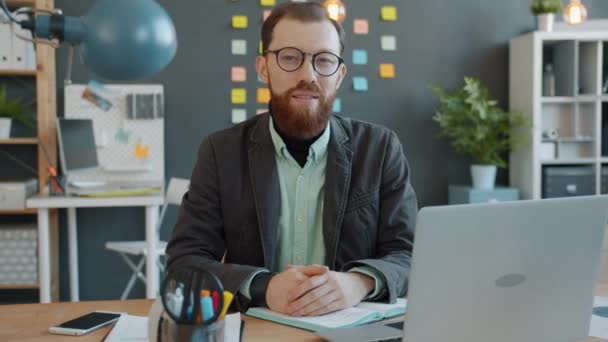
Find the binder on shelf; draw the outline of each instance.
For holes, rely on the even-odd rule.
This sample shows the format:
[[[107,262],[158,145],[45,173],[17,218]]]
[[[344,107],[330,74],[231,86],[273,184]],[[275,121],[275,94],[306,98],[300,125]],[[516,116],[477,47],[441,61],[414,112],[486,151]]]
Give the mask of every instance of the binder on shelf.
[[[13,50],[12,69],[25,70],[36,70],[36,56],[33,42],[24,40],[18,37],[17,35],[31,39],[32,39],[32,35],[30,31],[22,28],[17,25],[11,25],[11,34]],[[14,14],[17,20],[27,20],[27,15],[25,14]]]
[[[11,69],[12,53],[12,41],[9,20],[4,12],[0,11],[0,69]]]

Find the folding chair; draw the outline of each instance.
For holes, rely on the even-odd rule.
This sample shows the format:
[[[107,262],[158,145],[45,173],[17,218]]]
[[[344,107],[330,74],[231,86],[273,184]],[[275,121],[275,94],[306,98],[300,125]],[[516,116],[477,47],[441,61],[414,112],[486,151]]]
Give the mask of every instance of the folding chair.
[[[119,253],[119,254],[132,271],[132,274],[121,296],[121,300],[125,300],[131,291],[136,279],[141,280],[145,285],[145,277],[142,271],[145,261],[147,252],[146,241],[110,241],[105,244],[106,249]],[[156,232],[157,238],[167,209],[170,204],[175,205],[180,205],[183,195],[187,192],[189,185],[189,180],[180,178],[171,178],[165,195],[165,200],[160,212]],[[158,241],[156,254],[160,257],[156,261],[157,265],[162,272],[164,272],[164,263],[160,262],[160,258],[165,256],[165,250],[167,245],[167,241]],[[139,256],[139,261],[135,262],[131,257],[136,258]]]

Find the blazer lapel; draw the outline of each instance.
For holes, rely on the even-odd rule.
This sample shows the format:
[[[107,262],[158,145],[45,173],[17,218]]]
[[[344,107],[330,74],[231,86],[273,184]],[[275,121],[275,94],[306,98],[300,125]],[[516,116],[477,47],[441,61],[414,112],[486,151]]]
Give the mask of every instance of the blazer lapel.
[[[348,137],[343,127],[339,121],[332,116],[331,119],[331,132],[327,155],[323,216],[323,233],[325,245],[327,266],[334,270],[336,260],[338,239],[341,233],[342,223],[350,186],[351,168],[353,155],[352,151],[347,143]]]
[[[251,143],[249,147],[248,153],[250,169],[250,175],[255,203],[264,258],[265,267],[271,270],[275,252],[280,201],[280,194],[278,178],[276,167],[275,150],[270,136],[269,127],[269,115],[265,113],[265,117],[261,118],[253,129],[250,137]]]

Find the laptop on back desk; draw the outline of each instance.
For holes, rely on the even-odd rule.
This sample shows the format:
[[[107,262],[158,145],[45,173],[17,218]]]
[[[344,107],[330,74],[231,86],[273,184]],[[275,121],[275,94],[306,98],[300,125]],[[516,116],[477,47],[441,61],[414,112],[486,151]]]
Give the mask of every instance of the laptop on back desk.
[[[66,191],[68,195],[73,195],[93,197],[118,196],[134,196],[160,193],[162,189],[162,181],[137,181],[131,180],[111,181],[101,180],[92,175],[101,170],[99,165],[93,127],[92,119],[77,119],[57,118],[57,126],[60,160],[63,172],[67,178],[67,187]]]

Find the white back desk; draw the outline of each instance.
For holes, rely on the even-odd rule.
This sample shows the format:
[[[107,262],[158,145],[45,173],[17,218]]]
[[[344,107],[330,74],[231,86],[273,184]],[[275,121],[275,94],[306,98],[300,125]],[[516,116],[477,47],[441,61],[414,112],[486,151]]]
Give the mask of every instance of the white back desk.
[[[164,196],[160,195],[93,198],[66,196],[37,195],[28,199],[26,203],[27,208],[38,208],[38,262],[40,293],[40,303],[47,303],[51,302],[51,285],[50,272],[51,262],[50,258],[49,223],[49,209],[60,208],[67,208],[68,214],[69,275],[70,279],[70,295],[71,301],[79,301],[78,268],[77,232],[76,221],[76,208],[107,207],[136,207],[141,206],[145,207],[145,236],[147,248],[146,261],[146,298],[156,298],[159,286],[159,273],[156,264],[157,255],[156,250],[158,235],[156,228],[158,220],[159,208],[164,202]]]

